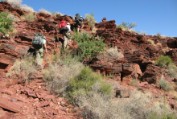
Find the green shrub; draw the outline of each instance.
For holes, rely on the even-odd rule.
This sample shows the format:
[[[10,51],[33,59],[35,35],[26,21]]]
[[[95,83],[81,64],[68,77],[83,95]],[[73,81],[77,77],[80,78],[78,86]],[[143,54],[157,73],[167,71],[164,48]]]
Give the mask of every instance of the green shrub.
[[[103,51],[105,46],[105,44],[101,38],[100,37],[96,38],[93,36],[87,33],[81,32],[83,33],[75,32],[73,36],[73,40],[74,38],[78,43],[79,48],[77,50],[77,54],[80,58],[80,60],[89,59],[95,57],[98,53]]]
[[[12,23],[13,21],[10,17],[9,19],[8,13],[4,12],[0,12],[0,32],[4,34],[6,34],[12,30]]]
[[[160,56],[156,61],[156,65],[161,66],[161,67],[168,66],[168,65],[173,63],[171,58],[168,56]]]
[[[94,28],[96,21],[93,14],[86,14],[85,20],[86,19],[88,23],[88,24],[92,30]]]
[[[156,64],[157,65],[163,67],[167,67],[167,69],[169,76],[173,78],[177,78],[177,72],[176,74],[177,70],[177,66],[173,63],[172,59],[168,56],[161,56],[157,59]]]
[[[84,95],[86,96],[93,92],[96,93],[98,93],[102,95],[110,95],[112,91],[112,89],[111,85],[110,85],[106,83],[102,80],[102,76],[98,74],[93,72],[89,67],[85,67],[80,73],[80,74],[69,82],[69,86],[67,91],[68,93],[68,95],[71,99],[73,101],[79,96]]]
[[[121,28],[125,30],[129,30],[135,27],[136,25],[136,23],[129,23],[123,22],[119,25],[117,25],[117,28]]]

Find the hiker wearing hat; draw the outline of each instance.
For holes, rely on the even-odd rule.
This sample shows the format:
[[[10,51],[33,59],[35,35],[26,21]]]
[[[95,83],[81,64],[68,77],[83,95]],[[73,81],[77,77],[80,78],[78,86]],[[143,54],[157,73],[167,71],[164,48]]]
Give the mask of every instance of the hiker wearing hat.
[[[46,54],[47,52],[46,41],[46,37],[41,33],[36,33],[34,36],[33,40],[32,41],[32,45],[34,49],[34,54],[37,65],[41,67],[42,69],[43,65],[44,53],[44,50]]]
[[[102,22],[106,22],[107,21],[105,16],[104,18],[103,16]]]
[[[79,31],[80,33],[81,27],[82,29],[83,20],[84,20],[82,16],[81,17],[79,13],[78,12],[75,16],[75,25],[78,33]]]

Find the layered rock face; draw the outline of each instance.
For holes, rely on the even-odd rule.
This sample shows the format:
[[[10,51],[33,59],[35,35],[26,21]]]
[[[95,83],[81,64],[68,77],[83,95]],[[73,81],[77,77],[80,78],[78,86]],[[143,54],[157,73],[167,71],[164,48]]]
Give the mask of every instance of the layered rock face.
[[[154,65],[154,61],[161,55],[165,55],[166,54],[172,57],[176,64],[176,56],[175,52],[177,47],[176,44],[176,38],[170,38],[168,37],[162,38],[158,36],[142,35],[132,31],[125,31],[120,28],[117,28],[114,20],[104,22],[96,23],[95,26],[97,30],[95,36],[100,36],[104,38],[104,42],[107,44],[108,48],[116,48],[116,52],[119,52],[117,57],[107,55],[103,54],[89,61],[90,66],[95,70],[99,70],[105,74],[113,74],[117,75],[117,78],[121,80],[125,77],[129,76],[134,78],[138,78],[147,77],[146,73],[150,65]],[[17,20],[14,22],[14,26],[17,32],[16,34],[9,38],[1,37],[0,43],[0,68],[1,74],[4,74],[12,65],[16,59],[21,57],[26,54],[31,46],[31,42],[35,33],[38,32],[42,32],[46,36],[47,40],[47,47],[48,51],[52,53],[58,51],[56,44],[53,40],[56,34],[55,30],[57,23],[61,20],[61,16],[54,16],[49,14],[41,13],[33,13],[37,18],[32,22],[20,20],[23,15],[28,14],[28,11],[21,10],[20,8],[15,8],[11,6],[11,5],[7,3],[1,2],[0,7],[0,11],[8,11],[15,16]],[[72,17],[66,15],[63,17],[73,25],[74,21]],[[90,28],[86,20],[84,23],[84,29],[89,32]],[[77,46],[75,42],[73,47]],[[136,67],[136,70],[133,68]]]
[[[104,41],[107,45],[106,49],[108,49],[103,53],[98,55],[94,58],[86,62],[87,64],[95,70],[105,75],[113,75],[113,78],[117,81],[129,83],[134,79],[141,81],[140,87],[151,88],[158,88],[154,86],[160,79],[163,75],[168,81],[177,81],[169,77],[167,72],[165,68],[161,68],[155,65],[154,61],[155,62],[158,57],[162,55],[166,55],[170,56],[177,65],[177,38],[164,37],[147,35],[143,34],[139,34],[131,30],[127,31],[117,27],[114,20],[104,22],[96,23],[95,25],[96,29],[96,33],[93,33],[93,35],[103,37]],[[53,15],[42,13],[33,13],[37,18],[33,21],[22,20],[21,17],[22,17],[30,12],[22,10],[19,8],[14,8],[9,4],[1,1],[0,6],[0,12],[7,11],[16,17],[13,26],[17,32],[10,37],[4,36],[0,32],[0,79],[4,78],[6,73],[9,70],[16,60],[26,55],[31,46],[31,42],[35,33],[42,32],[46,36],[47,40],[47,47],[49,54],[59,52],[59,48],[53,40],[56,35],[56,31],[55,31],[57,23],[61,20],[61,15]],[[83,31],[92,32],[86,20],[84,23]],[[63,17],[73,25],[74,21],[72,17],[66,15]],[[77,42],[73,41],[70,45],[71,48],[77,48]],[[25,95],[29,95],[27,90],[26,92],[20,89],[19,90],[26,93]],[[176,103],[171,104],[177,108]],[[44,106],[49,104],[44,101]],[[12,106],[12,110],[17,111]],[[173,98],[169,98],[170,101]],[[12,92],[15,94],[15,91]],[[38,96],[34,98],[38,98]]]
[[[125,31],[120,28],[116,28],[116,25],[114,20],[109,21],[97,23],[96,25],[97,31],[96,35],[100,36],[104,38],[104,42],[110,47],[108,48],[117,48],[117,52],[118,52],[123,55],[118,56],[118,57],[111,60],[112,55],[110,55],[106,57],[98,58],[98,57],[94,59],[90,62],[90,66],[95,70],[99,70],[105,74],[113,74],[117,75],[119,80],[125,80],[122,78],[129,76],[132,78],[141,79],[150,83],[155,83],[164,72],[158,67],[154,64],[155,60],[161,55],[163,55],[167,54],[173,58],[174,60],[176,56],[175,53],[176,48],[175,44],[176,42],[176,38],[163,37],[146,35],[142,35],[137,33],[133,31]]]

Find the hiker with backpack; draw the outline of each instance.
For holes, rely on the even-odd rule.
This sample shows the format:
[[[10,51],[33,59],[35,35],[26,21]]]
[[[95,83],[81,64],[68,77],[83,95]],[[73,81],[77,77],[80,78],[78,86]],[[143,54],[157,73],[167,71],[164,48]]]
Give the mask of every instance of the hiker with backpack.
[[[67,46],[69,38],[70,40],[71,28],[70,23],[65,20],[64,19],[63,17],[62,19],[58,25],[59,29],[59,33],[63,35],[62,49],[63,48],[64,50]]]
[[[75,18],[75,25],[78,33],[79,32],[80,32],[81,27],[82,29],[83,20],[84,20],[82,16],[81,17],[79,13],[76,14],[74,20]]]
[[[44,54],[44,49],[46,54],[47,52],[46,41],[46,37],[42,34],[40,33],[36,33],[32,41],[32,45],[35,51],[34,50],[35,55],[34,53],[36,59],[36,63],[41,66],[42,66]]]
[[[104,18],[103,16],[102,22],[106,22],[107,21],[105,16]]]

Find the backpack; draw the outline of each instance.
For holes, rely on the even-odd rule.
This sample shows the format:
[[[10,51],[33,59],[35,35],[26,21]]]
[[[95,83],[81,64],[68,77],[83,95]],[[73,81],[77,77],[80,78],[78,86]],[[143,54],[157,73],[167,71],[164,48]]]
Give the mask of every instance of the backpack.
[[[65,20],[62,20],[59,24],[59,28],[63,28],[66,27],[67,24]]]
[[[79,15],[81,14],[76,14],[75,19],[75,21],[77,25],[81,25],[83,20],[83,18]]]
[[[68,27],[62,27],[64,28],[60,28],[59,32],[60,34],[64,34],[68,32],[69,31]]]
[[[43,47],[43,42],[44,36],[41,34],[36,34],[33,40],[32,41],[32,45],[35,49],[39,49]]]
[[[83,18],[79,15],[81,14],[76,14],[75,19],[76,22],[82,22],[83,20]]]

